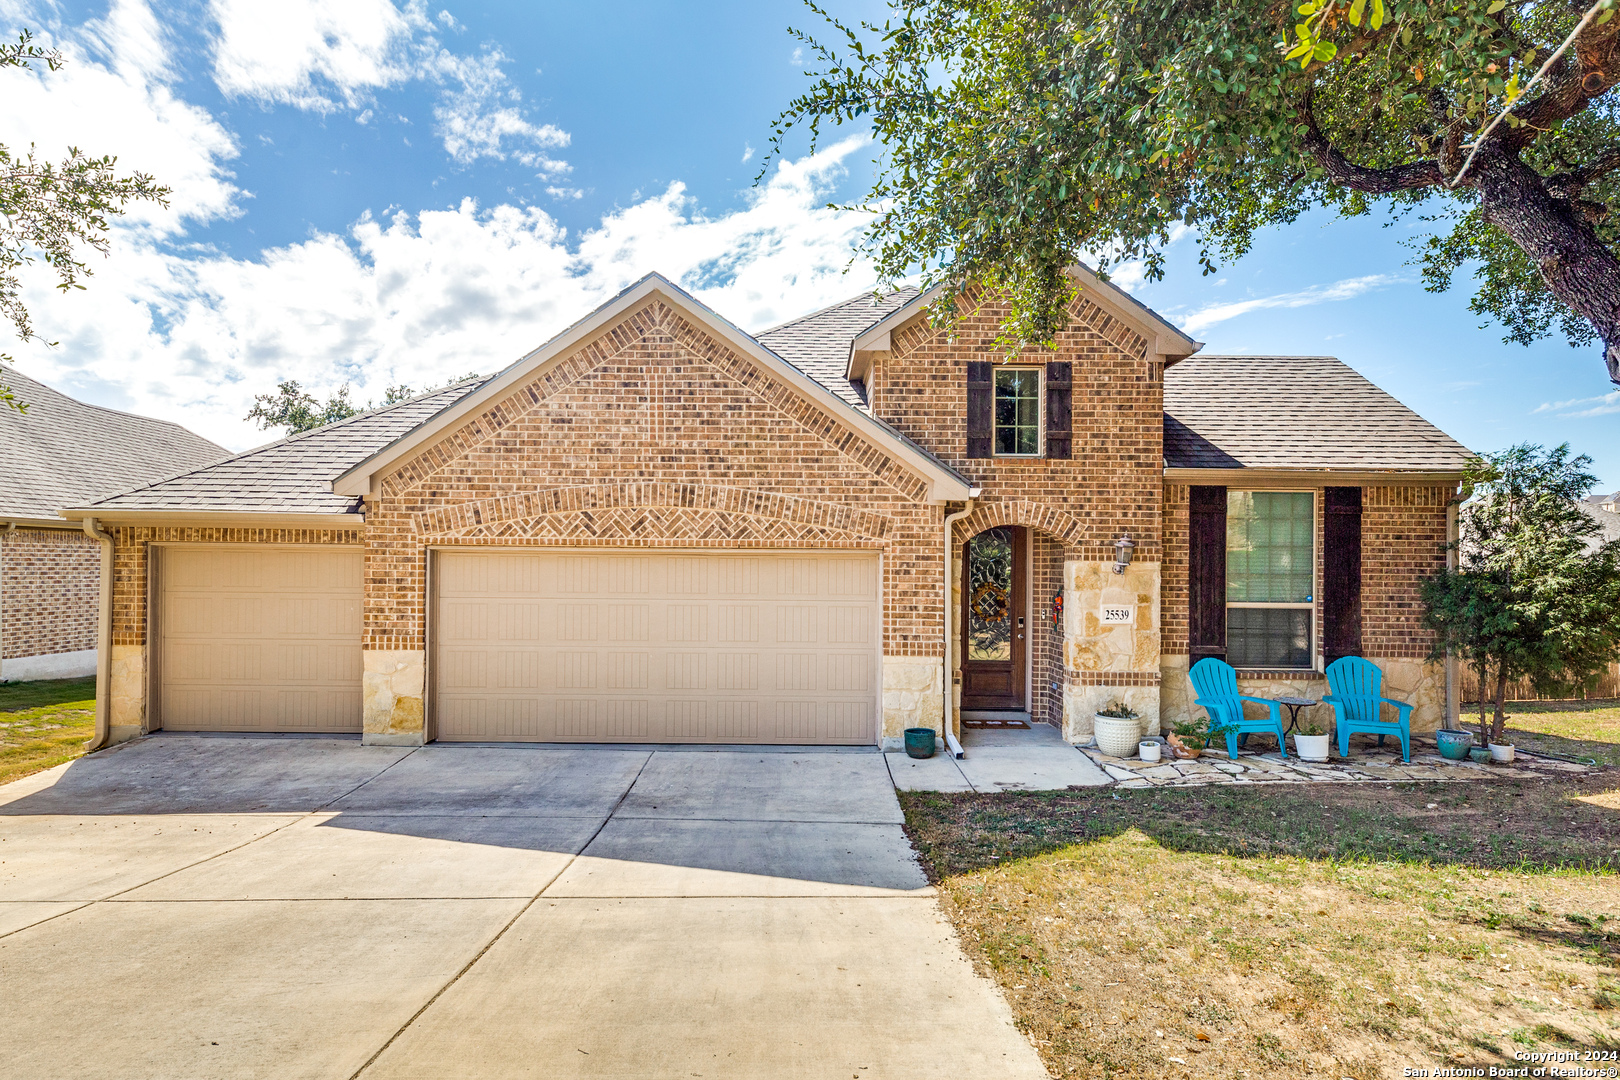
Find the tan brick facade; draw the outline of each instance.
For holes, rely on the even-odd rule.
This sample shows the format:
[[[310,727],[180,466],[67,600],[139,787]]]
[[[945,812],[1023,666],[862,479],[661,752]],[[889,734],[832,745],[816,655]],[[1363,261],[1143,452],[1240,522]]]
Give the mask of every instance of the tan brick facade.
[[[1361,630],[1362,654],[1385,670],[1386,695],[1415,702],[1413,725],[1416,730],[1432,730],[1442,722],[1445,708],[1443,665],[1426,662],[1433,636],[1421,626],[1420,582],[1446,565],[1447,508],[1453,489],[1443,486],[1369,485],[1362,488]],[[1188,678],[1188,484],[1167,482],[1164,486],[1166,552],[1163,585],[1166,607],[1163,643],[1166,724],[1194,712]],[[1316,673],[1250,672],[1240,680],[1245,693],[1273,697],[1290,694],[1319,697],[1328,692],[1325,678]],[[1324,489],[1274,482],[1255,484],[1255,489],[1313,490],[1316,510],[1316,597],[1322,596]],[[1321,602],[1317,600],[1316,647],[1320,655]],[[1331,724],[1330,711],[1322,708],[1315,717],[1324,725]]]
[[[532,369],[373,477],[362,529],[139,527],[114,524],[114,727],[137,732],[145,722],[144,690],[150,544],[169,543],[363,544],[364,732],[370,741],[407,743],[430,736],[429,552],[446,547],[865,550],[881,553],[881,738],[896,739],[904,726],[942,726],[945,642],[960,640],[960,600],[946,613],[944,517],[964,504],[935,502],[927,469],[892,440],[862,436],[845,415],[662,294],[655,294]],[[1029,709],[1077,742],[1090,738],[1092,713],[1112,699],[1141,710],[1147,731],[1186,707],[1187,487],[1163,481],[1163,366],[1142,335],[1095,303],[1081,298],[1054,352],[1029,352],[1012,362],[1037,366],[1058,358],[1074,365],[1071,459],[966,458],[967,363],[1004,360],[993,345],[1004,310],[988,306],[965,317],[946,335],[918,317],[892,331],[887,351],[871,353],[867,387],[874,414],[981,489],[948,540],[958,573],[962,544],[984,529],[1011,524],[1029,530]],[[1414,620],[1416,581],[1445,537],[1444,489],[1369,489],[1364,514],[1364,633],[1392,658],[1420,657],[1426,646]],[[1129,572],[1114,574],[1115,540],[1127,532],[1136,543]],[[1126,606],[1134,616],[1122,626],[1100,621],[1104,606]],[[1062,622],[1052,621],[1053,595],[1064,597]]]
[[[67,668],[46,658],[95,650],[99,604],[100,543],[78,530],[18,528],[0,530],[0,679],[52,677],[67,673]],[[83,662],[72,665],[74,674],[82,674]]]

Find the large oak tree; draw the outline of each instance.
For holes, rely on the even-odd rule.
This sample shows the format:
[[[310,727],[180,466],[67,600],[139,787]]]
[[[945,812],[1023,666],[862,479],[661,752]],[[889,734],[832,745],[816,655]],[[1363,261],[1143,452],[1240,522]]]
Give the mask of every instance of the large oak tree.
[[[1555,0],[893,0],[888,23],[845,25],[827,13],[832,39],[796,32],[816,57],[811,88],[782,112],[776,137],[799,125],[817,135],[833,123],[869,123],[886,150],[867,206],[876,212],[865,246],[890,281],[918,271],[956,296],[970,280],[1001,287],[1013,300],[1007,343],[1046,342],[1063,324],[1071,286],[1062,270],[1078,257],[1144,260],[1150,276],[1159,276],[1174,225],[1196,228],[1206,270],[1246,252],[1256,231],[1322,206],[1355,216],[1380,206],[1428,224],[1413,244],[1429,288],[1446,289],[1458,268],[1473,267],[1479,282],[1472,309],[1502,322],[1510,339],[1527,343],[1557,330],[1575,345],[1603,342],[1610,377],[1620,383],[1620,229],[1613,213],[1620,190],[1620,125],[1613,88],[1620,79],[1620,20],[1609,10]],[[1535,85],[1533,80],[1585,16],[1581,31]]]

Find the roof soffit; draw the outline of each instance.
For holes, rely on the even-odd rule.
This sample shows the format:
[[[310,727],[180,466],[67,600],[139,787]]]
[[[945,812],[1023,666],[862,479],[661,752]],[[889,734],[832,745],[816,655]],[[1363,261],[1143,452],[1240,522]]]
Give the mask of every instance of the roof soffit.
[[[652,302],[658,299],[693,319],[706,332],[773,375],[839,425],[888,455],[925,482],[930,502],[967,498],[968,485],[962,478],[876,420],[851,405],[658,274],[650,274],[472,392],[341,475],[332,484],[338,495],[374,495],[382,476],[451,433]]]

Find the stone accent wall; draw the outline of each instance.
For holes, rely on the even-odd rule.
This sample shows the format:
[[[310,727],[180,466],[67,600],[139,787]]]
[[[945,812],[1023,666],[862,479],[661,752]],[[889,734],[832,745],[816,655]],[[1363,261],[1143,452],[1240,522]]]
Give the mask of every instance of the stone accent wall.
[[[422,745],[425,736],[426,656],[425,650],[364,650],[362,654],[364,667],[362,678],[363,706],[362,742],[374,745]]]
[[[100,543],[80,531],[22,528],[0,531],[0,679],[7,661],[96,649],[99,602]]]
[[[1160,727],[1160,564],[1153,562],[1134,561],[1124,574],[1114,574],[1112,558],[1105,562],[1071,559],[1065,564],[1065,677],[1063,691],[1063,731],[1066,741],[1083,744],[1093,737],[1094,713],[1113,702],[1123,702],[1141,714],[1144,734],[1156,733]],[[1135,607],[1135,623],[1108,625],[1099,620],[1103,605],[1126,605]]]
[[[882,699],[883,717],[880,737],[885,749],[899,749],[903,747],[903,733],[907,727],[930,727],[937,733],[943,733],[943,658],[884,657],[882,666]]]

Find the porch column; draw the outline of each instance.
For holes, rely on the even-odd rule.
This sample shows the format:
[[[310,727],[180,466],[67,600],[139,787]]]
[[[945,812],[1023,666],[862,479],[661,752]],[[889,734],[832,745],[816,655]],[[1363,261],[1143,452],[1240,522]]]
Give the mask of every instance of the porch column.
[[[1070,554],[1064,564],[1064,649],[1063,732],[1065,740],[1079,745],[1093,739],[1093,714],[1113,702],[1123,702],[1141,715],[1144,735],[1160,732],[1160,563],[1135,561],[1121,574],[1114,573],[1114,562],[1086,560]]]

